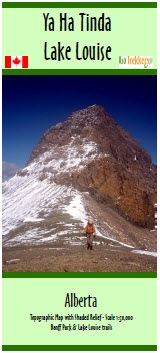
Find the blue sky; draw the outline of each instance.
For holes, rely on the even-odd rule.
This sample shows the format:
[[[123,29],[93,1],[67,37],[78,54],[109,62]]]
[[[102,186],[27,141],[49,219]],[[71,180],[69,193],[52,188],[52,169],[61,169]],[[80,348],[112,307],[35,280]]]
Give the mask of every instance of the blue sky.
[[[13,76],[2,76],[2,135],[3,139],[2,148],[2,159],[7,162],[17,164],[21,169],[29,158],[33,148],[39,141],[44,132],[49,128],[57,123],[66,119],[73,111],[81,109],[94,104],[99,104],[103,106],[109,114],[111,114],[115,121],[124,128],[150,153],[153,163],[157,163],[157,80],[157,76],[61,76]]]

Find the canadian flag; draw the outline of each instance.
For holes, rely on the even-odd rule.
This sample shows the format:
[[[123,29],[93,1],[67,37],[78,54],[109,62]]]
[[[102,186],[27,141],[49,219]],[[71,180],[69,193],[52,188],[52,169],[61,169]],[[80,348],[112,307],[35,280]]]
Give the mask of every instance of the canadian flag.
[[[5,56],[5,68],[28,68],[28,56]]]

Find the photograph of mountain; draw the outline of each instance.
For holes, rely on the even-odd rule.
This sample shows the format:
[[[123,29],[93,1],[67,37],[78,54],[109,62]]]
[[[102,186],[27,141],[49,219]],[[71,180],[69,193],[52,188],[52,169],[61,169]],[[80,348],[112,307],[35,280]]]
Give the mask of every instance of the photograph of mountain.
[[[157,271],[157,240],[156,217],[157,191],[156,141],[157,129],[157,95],[156,76],[19,76],[3,76],[2,96],[3,108],[2,112],[3,156],[4,175],[2,204],[3,208],[2,222],[3,227],[2,242],[2,251],[3,271],[110,272]],[[89,249],[87,245],[88,237],[83,232],[89,219],[93,221],[96,234]]]

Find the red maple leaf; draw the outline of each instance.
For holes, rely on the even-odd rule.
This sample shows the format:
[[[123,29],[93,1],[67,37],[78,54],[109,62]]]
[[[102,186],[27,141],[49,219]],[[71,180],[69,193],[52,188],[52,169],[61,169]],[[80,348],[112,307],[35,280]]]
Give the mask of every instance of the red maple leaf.
[[[16,55],[16,58],[13,60],[12,60],[15,65],[18,65],[19,64],[21,60],[20,61]]]

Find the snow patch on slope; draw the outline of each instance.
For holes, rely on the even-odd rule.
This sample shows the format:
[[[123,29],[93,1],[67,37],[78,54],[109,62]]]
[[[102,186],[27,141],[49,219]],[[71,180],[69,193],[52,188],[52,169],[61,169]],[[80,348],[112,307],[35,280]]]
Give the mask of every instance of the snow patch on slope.
[[[98,148],[97,144],[92,141],[87,141],[85,138],[81,139],[76,136],[76,140],[72,135],[71,141],[69,144],[62,146],[57,146],[52,148],[48,151],[43,153],[37,158],[36,162],[31,163],[30,165],[23,169],[24,172],[29,173],[50,173],[50,176],[57,175],[62,175],[67,172],[71,172],[78,169],[83,169],[87,163],[96,158],[109,157],[109,154],[105,154],[98,152]],[[79,145],[75,144],[75,139],[77,144]]]
[[[9,231],[13,230],[24,222],[39,222],[44,219],[38,215],[43,211],[44,215],[48,215],[56,208],[58,203],[62,202],[63,204],[64,199],[70,195],[70,188],[63,186],[58,185],[54,183],[50,184],[47,179],[40,181],[34,176],[29,176],[22,177],[15,176],[7,182],[4,185],[5,192],[3,196],[3,234],[7,234]]]
[[[133,250],[132,252],[138,253],[139,254],[143,254],[152,256],[157,257],[157,252],[152,252],[140,250]]]
[[[68,205],[63,208],[65,213],[66,212],[68,213],[75,219],[77,219],[83,222],[86,222],[88,220],[88,216],[85,210],[82,197],[81,195],[76,193],[71,201],[69,205]]]

